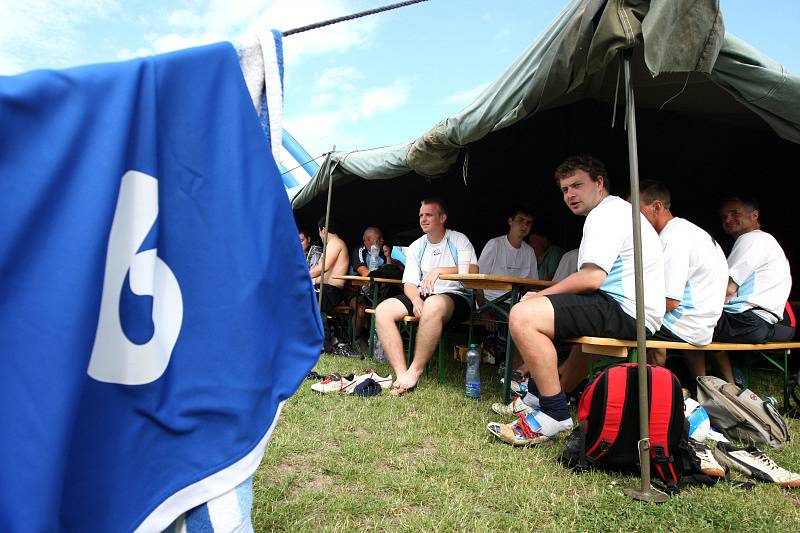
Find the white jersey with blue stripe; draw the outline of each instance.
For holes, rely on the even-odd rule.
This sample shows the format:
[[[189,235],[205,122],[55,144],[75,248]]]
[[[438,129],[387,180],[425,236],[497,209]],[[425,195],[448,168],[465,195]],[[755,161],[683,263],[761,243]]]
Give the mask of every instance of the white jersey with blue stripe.
[[[724,253],[718,243],[703,229],[684,219],[676,217],[669,220],[659,235],[663,246],[664,258],[665,294],[667,298],[678,301],[678,307],[666,313],[663,320],[663,327],[690,344],[701,346],[711,342],[714,329],[722,312],[727,284],[727,274],[728,268]]]
[[[783,314],[785,305],[790,293],[792,282],[789,263],[782,248],[771,234],[758,230],[753,230],[738,237],[728,258],[729,277],[738,285],[738,289],[723,309],[730,313],[740,313],[751,309],[764,320],[772,324],[776,323]]]
[[[578,255],[578,269],[587,264],[593,264],[605,271],[607,276],[599,289],[613,298],[629,316],[636,318],[634,259],[631,204],[619,197],[610,195],[603,199],[588,215],[584,224],[583,233]],[[657,233],[641,214],[643,263],[645,324],[648,331],[653,333],[659,329],[665,310],[663,256],[661,243]]]
[[[457,266],[457,260],[458,250],[468,250],[471,256],[470,264],[478,265],[478,261],[474,248],[468,238],[462,233],[447,229],[444,238],[439,242],[434,244],[429,241],[427,235],[423,235],[409,246],[406,256],[407,260],[402,281],[419,287],[423,278],[433,269],[439,267],[450,267]],[[434,285],[434,294],[449,293],[467,294],[461,282],[447,281],[439,279]]]

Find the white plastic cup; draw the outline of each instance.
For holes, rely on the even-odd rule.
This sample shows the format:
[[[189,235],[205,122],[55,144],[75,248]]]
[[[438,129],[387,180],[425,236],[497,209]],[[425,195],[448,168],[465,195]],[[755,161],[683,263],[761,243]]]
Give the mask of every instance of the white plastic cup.
[[[471,254],[470,254],[469,250],[458,250],[458,274],[468,274],[470,265]]]

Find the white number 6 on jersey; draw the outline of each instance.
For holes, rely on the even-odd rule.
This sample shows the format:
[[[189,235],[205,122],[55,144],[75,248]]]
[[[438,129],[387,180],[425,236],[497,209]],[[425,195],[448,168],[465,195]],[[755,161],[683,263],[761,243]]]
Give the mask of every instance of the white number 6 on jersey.
[[[183,313],[183,302],[180,288],[174,274],[153,248],[136,254],[158,217],[158,181],[151,176],[137,171],[128,171],[123,175],[109,238],[100,311],[96,335],[88,368],[88,375],[101,382],[131,385],[147,384],[158,379],[166,369],[181,328]],[[149,341],[140,345],[129,341],[122,328],[119,309],[122,287],[129,270],[130,290],[137,295],[148,295],[153,297],[152,317],[154,332]]]

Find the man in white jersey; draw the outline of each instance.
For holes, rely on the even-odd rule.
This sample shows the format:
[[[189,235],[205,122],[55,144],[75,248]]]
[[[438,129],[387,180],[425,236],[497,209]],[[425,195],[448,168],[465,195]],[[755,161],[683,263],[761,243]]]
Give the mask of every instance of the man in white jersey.
[[[553,341],[586,335],[632,339],[636,336],[633,239],[631,205],[623,199],[609,194],[609,182],[604,165],[592,156],[582,155],[568,158],[555,170],[555,179],[562,192],[565,203],[574,214],[587,217],[579,250],[578,271],[543,291],[526,294],[520,303],[512,308],[510,316],[510,330],[531,375],[528,394],[521,400],[530,410],[519,409],[520,418],[512,424],[490,423],[486,428],[499,439],[514,445],[530,445],[554,439],[557,434],[570,429],[572,424],[557,368],[557,356]],[[643,271],[645,291],[645,321],[647,330],[652,334],[660,327],[665,308],[662,248],[657,235],[651,226],[643,221],[642,228]],[[574,377],[579,367],[583,369],[582,378],[586,376],[586,360],[579,352],[574,350],[562,371]],[[516,406],[507,406],[512,413]]]
[[[440,274],[454,274],[458,272],[458,250],[467,252],[470,256],[470,273],[478,273],[477,259],[472,244],[464,234],[445,228],[447,213],[444,202],[440,199],[430,198],[422,201],[419,213],[419,223],[424,235],[409,245],[406,256],[406,266],[403,276],[403,294],[385,300],[376,308],[376,324],[379,337],[387,357],[397,376],[391,394],[398,395],[415,387],[440,338],[444,325],[450,322],[459,323],[470,317],[470,299],[461,283],[439,279]],[[415,344],[414,356],[411,365],[407,367],[401,338],[396,322],[408,314],[420,317]]]
[[[671,198],[668,190],[660,181],[646,180],[640,183],[640,210],[659,235],[663,247],[666,306],[667,311],[663,319],[661,329],[654,334],[655,339],[688,343],[699,346],[711,343],[713,332],[722,312],[727,284],[727,264],[724,253],[718,243],[704,230],[687,220],[674,216],[671,212]],[[705,374],[705,357],[702,351],[684,351],[683,354],[693,378]],[[652,351],[657,365],[664,366],[666,355],[666,349],[657,349]]]
[[[724,231],[736,240],[727,261],[729,276],[724,309],[714,332],[713,340],[724,342],[759,343],[791,340],[795,329],[783,321],[784,311],[791,289],[792,282],[789,263],[783,250],[772,235],[761,230],[758,205],[753,201],[732,198],[724,202],[720,211]],[[734,378],[727,352],[716,352],[716,361],[721,377],[732,383]]]
[[[536,255],[532,247],[524,241],[532,226],[534,218],[533,214],[525,207],[514,207],[508,218],[509,231],[504,235],[489,240],[482,250],[478,264],[481,273],[532,279],[539,279]],[[482,305],[487,301],[493,301],[506,293],[506,290],[478,290],[477,298],[478,304]]]

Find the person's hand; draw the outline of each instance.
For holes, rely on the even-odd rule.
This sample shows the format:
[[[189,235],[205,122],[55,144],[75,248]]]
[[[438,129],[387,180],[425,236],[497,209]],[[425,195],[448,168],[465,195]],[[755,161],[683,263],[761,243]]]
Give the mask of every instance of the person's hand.
[[[433,294],[435,282],[437,281],[440,274],[439,268],[435,268],[429,272],[423,279],[420,286],[420,292],[421,296],[427,296]]]
[[[534,298],[541,297],[540,293],[539,292],[529,291],[524,294],[520,299],[520,301],[523,301]]]
[[[418,298],[412,302],[413,313],[415,317],[421,317],[423,303],[422,299]]]

